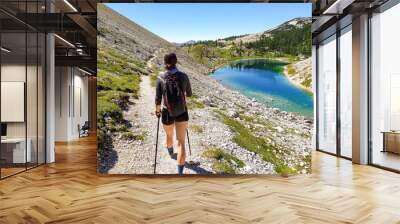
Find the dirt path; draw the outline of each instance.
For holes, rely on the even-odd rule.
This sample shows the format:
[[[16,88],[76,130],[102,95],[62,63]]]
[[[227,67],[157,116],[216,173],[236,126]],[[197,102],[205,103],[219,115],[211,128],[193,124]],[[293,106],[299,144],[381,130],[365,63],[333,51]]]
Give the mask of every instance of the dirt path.
[[[155,146],[155,134],[156,120],[154,115],[151,115],[153,108],[149,106],[149,102],[153,102],[153,91],[150,87],[150,80],[148,76],[142,76],[140,86],[140,96],[137,100],[132,98],[131,101],[135,103],[130,106],[128,110],[124,112],[124,118],[133,125],[129,130],[136,135],[143,137],[143,140],[126,140],[119,138],[114,140],[114,148],[117,153],[117,161],[113,168],[108,173],[131,174],[152,174],[153,170]]]
[[[157,131],[157,119],[154,113],[154,103],[155,89],[151,86],[150,82],[150,78],[147,76],[143,76],[140,86],[141,93],[139,99],[133,107],[126,113],[125,118],[130,121],[140,120],[139,122],[140,129],[145,130],[145,138],[143,143],[140,147],[140,150],[152,153],[154,157],[155,150],[155,146]],[[159,134],[158,150],[157,161],[157,166],[156,173],[161,174],[172,174],[176,173],[176,160],[171,159],[164,146],[165,139],[165,135],[160,121]],[[127,171],[130,173],[133,171],[140,173],[144,170],[138,170],[136,165],[138,161],[133,160],[129,163],[131,163],[131,170]],[[145,161],[145,163],[149,165],[147,168],[149,167],[153,168],[154,160],[153,156],[150,161]]]

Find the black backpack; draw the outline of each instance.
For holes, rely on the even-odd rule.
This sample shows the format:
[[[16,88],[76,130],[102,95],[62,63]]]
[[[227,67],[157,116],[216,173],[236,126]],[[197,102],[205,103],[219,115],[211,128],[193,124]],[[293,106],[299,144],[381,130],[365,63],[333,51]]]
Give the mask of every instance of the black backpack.
[[[187,111],[186,104],[185,93],[182,87],[182,83],[179,79],[183,76],[180,76],[180,72],[176,72],[172,74],[171,73],[167,73],[164,77],[160,77],[164,85],[163,91],[163,95],[164,105],[166,106],[170,116],[174,117],[178,116],[182,114]]]

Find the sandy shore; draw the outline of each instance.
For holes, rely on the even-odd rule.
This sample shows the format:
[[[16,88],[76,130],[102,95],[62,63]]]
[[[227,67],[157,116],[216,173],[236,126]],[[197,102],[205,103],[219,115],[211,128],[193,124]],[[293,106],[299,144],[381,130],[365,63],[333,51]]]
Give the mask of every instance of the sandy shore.
[[[290,82],[300,88],[312,94],[313,94],[313,92],[312,88],[309,88],[304,86],[300,83],[299,83],[291,78],[291,77],[288,73],[288,65],[291,65],[289,64],[285,66],[284,65],[284,70],[283,74],[287,77]]]

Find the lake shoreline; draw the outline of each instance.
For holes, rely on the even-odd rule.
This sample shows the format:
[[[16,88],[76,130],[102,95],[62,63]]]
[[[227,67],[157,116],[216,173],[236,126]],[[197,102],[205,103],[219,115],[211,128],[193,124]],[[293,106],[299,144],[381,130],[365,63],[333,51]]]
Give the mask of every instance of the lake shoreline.
[[[217,70],[234,62],[242,60],[256,60],[260,59],[267,60],[276,61],[284,63],[289,64],[289,62],[285,60],[282,60],[282,58],[276,58],[258,57],[247,57],[249,58],[244,57],[246,58],[242,58],[231,60],[229,60],[225,62],[215,66],[214,68],[210,68],[208,72],[208,76],[209,75]]]
[[[284,60],[273,59],[269,58],[249,58],[245,59],[239,59],[229,62],[232,63],[237,62],[239,67],[245,66],[243,69],[229,71],[231,69],[235,69],[236,64],[231,68],[227,63],[208,75],[228,88],[239,92],[250,99],[255,100],[272,108],[278,108],[283,111],[297,113],[311,119],[311,112],[309,105],[313,104],[312,95],[307,89],[299,85],[288,77],[285,73],[284,68],[288,62]],[[261,64],[267,63],[260,68],[260,71],[256,70],[250,71],[244,68],[251,68],[253,63],[260,65]],[[269,76],[253,76],[253,74],[262,74],[259,72],[271,72],[275,75]],[[261,98],[257,97],[257,94],[249,94],[248,91],[255,91],[254,93],[259,92]],[[257,62],[260,59],[266,61]],[[272,63],[274,67],[269,67]],[[243,66],[239,64],[243,62]],[[262,83],[266,82],[265,85]]]
[[[208,71],[208,75],[210,75],[215,72],[215,71],[232,63],[236,61],[245,60],[254,60],[261,59],[275,61],[281,62],[287,64],[282,66],[283,67],[283,71],[281,73],[286,76],[289,81],[296,86],[307,92],[308,94],[312,95],[314,94],[312,88],[311,89],[292,79],[292,78],[288,73],[288,66],[289,66],[295,63],[296,62],[290,62],[290,60],[286,57],[266,58],[268,57],[251,57],[247,58],[243,58],[231,60],[228,61],[220,64],[212,68]]]

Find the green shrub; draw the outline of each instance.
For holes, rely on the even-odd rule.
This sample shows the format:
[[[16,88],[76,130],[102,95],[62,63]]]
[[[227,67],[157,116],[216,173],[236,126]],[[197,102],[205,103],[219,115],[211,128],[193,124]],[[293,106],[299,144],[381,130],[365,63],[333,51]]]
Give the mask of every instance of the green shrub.
[[[306,79],[304,80],[303,80],[301,84],[306,87],[309,88],[311,87],[312,83],[312,78],[311,77]]]
[[[296,70],[294,69],[292,65],[288,65],[287,67],[288,75],[290,76],[294,76],[292,75],[296,74]]]
[[[218,148],[211,148],[213,149],[209,149],[203,152],[203,156],[209,158],[218,159],[216,160],[221,160],[223,159],[223,155],[224,153],[222,149]]]
[[[249,116],[240,114],[240,118],[245,121],[247,122],[254,123],[255,119],[255,117],[253,116]]]
[[[234,161],[237,165],[240,169],[241,168],[245,166],[245,163],[241,160],[235,156],[225,152],[225,151],[220,148],[213,148],[205,151],[204,150],[203,156],[208,158],[212,158],[218,160],[224,160],[230,162]]]
[[[109,117],[119,120],[117,121],[122,121],[122,110],[128,106],[129,100],[129,94],[123,92],[110,90],[111,91],[101,91],[97,93],[97,116],[111,116]]]
[[[218,174],[235,174],[235,170],[228,164],[225,162],[216,162],[212,164],[212,169]]]
[[[111,73],[106,71],[100,70],[98,73],[98,77],[97,86],[98,90],[102,91],[103,90],[112,90],[119,91],[127,93],[132,93],[130,94],[134,97],[138,97],[140,85],[140,77],[138,74],[122,75],[115,75]]]
[[[97,63],[98,70],[97,77],[97,121],[98,131],[97,135],[98,139],[100,153],[104,148],[104,142],[108,132],[123,132],[123,137],[130,138],[141,139],[145,137],[141,135],[131,135],[128,130],[127,123],[123,117],[123,110],[127,109],[130,103],[129,98],[133,97],[137,98],[139,94],[140,82],[140,75],[144,75],[148,73],[145,69],[145,64],[136,60],[120,51],[109,48],[99,41],[97,54],[98,58]]]
[[[196,98],[189,97],[188,99],[187,97],[187,105],[188,109],[197,109],[195,108],[201,109],[205,108],[204,104],[201,102],[197,100],[196,99]]]
[[[151,74],[149,78],[150,78],[150,83],[152,87],[155,87],[156,86],[157,76],[158,78],[158,74],[159,73],[155,72]]]
[[[145,138],[146,137],[142,134],[135,134],[130,131],[125,131],[127,132],[122,133],[122,138],[128,140],[143,141]]]
[[[191,124],[190,127],[195,133],[203,133],[203,127],[199,125]]]

